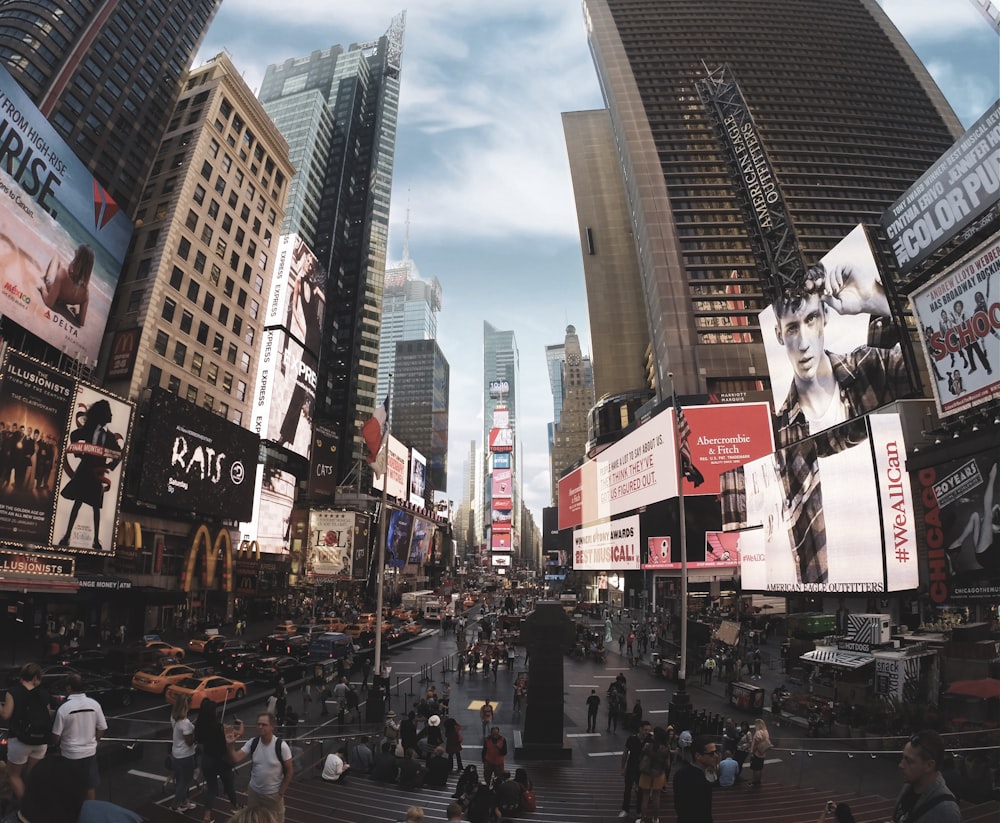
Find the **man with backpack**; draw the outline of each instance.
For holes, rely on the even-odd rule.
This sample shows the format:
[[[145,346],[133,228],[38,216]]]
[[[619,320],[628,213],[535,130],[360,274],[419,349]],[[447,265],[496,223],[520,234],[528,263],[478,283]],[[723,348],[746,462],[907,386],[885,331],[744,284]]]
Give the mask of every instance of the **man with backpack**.
[[[4,702],[0,709],[0,718],[10,722],[10,734],[8,742],[7,773],[16,802],[20,804],[24,794],[24,781],[31,769],[45,757],[52,724],[48,693],[40,686],[43,672],[37,663],[28,663],[21,667],[18,683],[8,689]]]
[[[249,757],[252,763],[248,792],[248,807],[260,807],[271,813],[277,823],[284,823],[284,797],[293,776],[292,753],[288,743],[275,736],[276,718],[268,713],[261,713],[257,719],[258,736],[247,740],[241,748],[236,748],[238,732],[242,732],[242,723],[228,735],[231,756],[235,766]]]

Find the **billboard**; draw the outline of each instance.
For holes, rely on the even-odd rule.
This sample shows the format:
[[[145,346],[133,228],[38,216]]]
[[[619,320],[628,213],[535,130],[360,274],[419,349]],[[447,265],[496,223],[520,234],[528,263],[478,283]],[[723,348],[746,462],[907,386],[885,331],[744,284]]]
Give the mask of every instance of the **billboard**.
[[[139,346],[141,331],[139,327],[128,329],[118,329],[113,336],[105,377],[106,380],[126,379],[131,376]]]
[[[84,384],[78,384],[72,407],[68,439],[62,451],[62,460],[59,470],[59,489],[53,521],[53,538],[57,546],[113,554],[116,524],[126,446],[128,442],[133,409],[132,404]]]
[[[382,492],[384,484],[389,484],[386,493],[400,501],[408,500],[407,481],[407,468],[409,451],[403,443],[389,433],[388,438],[386,469],[385,474],[373,476],[373,488]]]
[[[0,258],[2,282],[0,313],[75,360],[96,364],[122,263],[134,228],[132,223],[43,116],[6,69],[0,66],[0,127],[4,161],[0,167]]]
[[[315,575],[321,577],[339,576],[344,577],[352,577],[354,537],[355,533],[356,513],[347,511],[311,510],[309,516],[310,543],[312,548],[312,570]]]
[[[955,265],[910,295],[910,302],[928,364],[940,416],[947,416],[980,405],[1000,396],[1000,369],[994,370],[1000,361],[1000,238],[993,237]]]
[[[262,439],[268,440],[304,457],[308,457],[312,438],[312,417],[317,381],[317,358],[281,329],[271,329],[264,333],[258,366],[253,408],[253,431]]]
[[[255,501],[251,520],[240,523],[241,540],[251,541],[256,540],[262,553],[288,554],[291,540],[291,526],[297,480],[294,475],[272,466],[257,464],[254,486]]]
[[[500,531],[492,528],[491,533],[491,549],[494,551],[512,551],[512,537],[509,529]]]
[[[860,416],[908,395],[912,390],[887,296],[863,225],[858,225],[817,264],[807,269],[799,292],[785,292],[759,315],[775,406],[777,443],[786,446],[845,421]]]
[[[1000,596],[1000,550],[997,535],[1000,492],[997,475],[1000,462],[1000,448],[993,442],[973,454],[940,463],[915,471],[914,490],[919,501],[920,522],[918,529],[920,541],[927,549],[929,572],[928,594],[933,604],[942,605],[950,601],[995,600]]]
[[[13,543],[48,544],[55,503],[55,493],[75,384],[73,378],[52,369],[8,347],[0,378],[0,540]]]
[[[414,517],[410,540],[408,563],[415,564],[422,564],[430,560],[434,537],[436,530],[436,524],[424,518]]]
[[[280,327],[316,358],[319,354],[325,310],[325,292],[327,273],[299,235],[282,235],[279,241],[277,258],[267,308],[265,323],[268,328]]]
[[[493,499],[500,498],[509,498],[512,493],[512,472],[509,468],[505,469],[494,469],[491,480],[492,494]]]
[[[415,449],[410,449],[410,467],[409,502],[414,505],[422,507],[426,505],[427,462],[425,457]]]
[[[495,427],[490,430],[489,437],[489,450],[494,453],[499,452],[509,452],[513,451],[513,430],[509,428],[497,428]]]
[[[906,274],[1000,201],[997,170],[1000,165],[1000,99],[984,113],[982,117],[905,192],[882,216],[881,223],[892,246],[892,250],[901,273]]]
[[[705,480],[697,485],[687,478],[682,478],[685,496],[716,495],[720,492],[720,474],[774,451],[773,430],[769,404],[759,403],[717,404],[702,406],[686,406],[683,410],[691,429],[691,434],[688,441],[693,465]]]
[[[313,429],[313,439],[309,455],[310,463],[310,471],[308,483],[308,492],[311,498],[315,500],[331,499],[336,493],[337,485],[336,454],[337,450],[338,436],[332,427],[321,423],[316,423]]]
[[[688,569],[731,567],[739,564],[739,532],[730,532],[710,531],[705,533],[705,552],[703,560],[688,560],[687,565]],[[647,539],[648,560],[641,565],[641,569],[680,569],[682,565],[680,558],[673,558],[671,554],[672,539],[668,536],[652,537]]]
[[[395,568],[402,568],[408,561],[413,520],[413,514],[401,509],[389,508],[389,519],[386,531],[386,565]]]
[[[196,406],[167,391],[155,389],[149,406],[142,464],[137,494],[140,499],[177,509],[190,510],[207,517],[248,521],[254,516],[254,485],[252,481],[257,464],[259,442],[256,434],[226,420],[219,415]]]
[[[842,593],[895,591],[917,588],[918,574],[912,503],[905,470],[905,451],[898,414],[879,414],[849,422],[750,463],[723,477],[723,518],[725,530],[757,528],[760,535],[747,534],[748,547],[738,546],[743,568],[743,589],[750,590],[748,579],[763,580],[765,591]],[[762,556],[765,569],[754,566]]]
[[[508,554],[495,554],[491,556],[491,562],[492,566],[509,568],[512,564],[512,557]]]
[[[641,564],[640,524],[638,514],[612,521],[573,530],[573,570],[622,570],[639,569]]]

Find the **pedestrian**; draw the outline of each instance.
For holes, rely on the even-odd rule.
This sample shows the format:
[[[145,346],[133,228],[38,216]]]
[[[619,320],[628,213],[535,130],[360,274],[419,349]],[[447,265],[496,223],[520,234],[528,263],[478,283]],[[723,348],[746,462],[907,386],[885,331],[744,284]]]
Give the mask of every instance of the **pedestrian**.
[[[369,736],[363,735],[360,740],[351,747],[348,761],[353,771],[357,774],[362,774],[366,775],[372,772],[374,764],[374,752],[371,746]]]
[[[622,754],[620,764],[621,773],[624,779],[624,790],[621,810],[618,818],[629,818],[633,789],[636,793],[636,815],[641,814],[642,802],[642,790],[639,786],[640,766],[642,750],[652,733],[652,724],[648,721],[643,721],[640,725],[638,732],[629,736],[626,741]]]
[[[182,813],[196,808],[196,804],[187,800],[188,789],[193,781],[196,755],[195,738],[195,728],[188,716],[190,710],[191,698],[189,694],[179,694],[175,698],[171,712],[172,741],[171,755],[175,789],[173,802],[171,808],[175,811]]]
[[[501,774],[504,770],[505,757],[507,753],[507,744],[505,739],[501,734],[499,727],[493,726],[482,747],[482,759],[484,771],[484,780],[487,786],[491,788],[495,777]]]
[[[757,680],[761,679],[762,654],[759,647],[755,647],[752,654],[753,675],[753,679]]]
[[[444,723],[445,735],[445,750],[449,757],[449,769],[460,772],[463,770],[462,753],[462,747],[464,739],[462,733],[461,726],[453,717],[447,717]]]
[[[669,750],[666,732],[663,728],[658,727],[653,730],[652,738],[647,740],[643,747],[640,759],[638,784],[642,794],[642,823],[653,823],[659,819],[661,795],[669,777]]]
[[[52,730],[52,743],[60,748],[62,757],[72,762],[75,770],[87,782],[86,799],[96,800],[96,790],[99,785],[99,776],[96,756],[98,743],[108,727],[101,705],[95,700],[86,696],[80,674],[71,674],[66,681],[67,697],[56,713]]]
[[[904,746],[899,766],[903,776],[904,785],[896,801],[892,816],[893,823],[906,823],[918,819],[923,823],[961,823],[962,815],[957,801],[947,786],[940,770],[945,760],[945,747],[941,736],[933,730],[924,730],[910,737]]]
[[[407,811],[404,819],[398,822],[401,823],[422,823],[425,819],[425,815],[424,811],[421,807],[411,806]]]
[[[523,677],[519,677],[515,683],[513,692],[512,713],[514,717],[518,717],[520,715],[523,699],[525,695],[525,686]]]
[[[704,676],[703,681],[705,685],[711,685],[712,683],[713,675],[717,664],[715,658],[710,654],[706,659],[704,665]]]
[[[235,766],[250,757],[251,770],[247,796],[247,807],[262,808],[274,815],[276,823],[284,823],[285,812],[284,797],[294,773],[291,750],[287,742],[275,736],[277,721],[273,714],[263,713],[257,717],[258,736],[247,740],[241,748],[237,748],[238,737],[244,729],[241,723],[226,735],[230,746],[230,756]]]
[[[194,726],[194,738],[201,751],[201,771],[205,781],[204,807],[203,822],[210,823],[213,819],[213,808],[220,781],[234,811],[238,807],[232,768],[228,756],[228,746],[224,729],[217,716],[217,706],[213,700],[206,698],[201,704]]]
[[[718,783],[721,788],[731,788],[736,782],[740,768],[733,756],[733,751],[730,749],[726,749],[718,766]]]
[[[616,732],[619,718],[623,704],[623,698],[619,690],[612,684],[607,693],[607,700],[608,704],[607,713],[607,733]]]
[[[599,697],[596,693],[596,689],[592,689],[590,695],[586,700],[588,721],[587,732],[596,732],[596,728],[599,708],[601,702]]]
[[[483,706],[480,709],[480,717],[482,729],[482,734],[484,741],[493,722],[494,710],[489,699],[486,699]]]
[[[618,641],[620,655],[624,653],[625,642],[625,638],[624,634],[621,634]]]
[[[692,762],[684,764],[673,777],[673,801],[678,823],[712,823],[712,802],[713,786],[706,778],[706,770],[715,763],[717,752],[716,744],[711,738],[700,736],[692,742]]]
[[[755,722],[750,748],[750,766],[752,773],[752,779],[751,788],[756,788],[760,786],[766,753],[773,747],[766,724],[762,718],[758,718]]]
[[[20,805],[25,789],[24,782],[31,770],[45,758],[52,722],[48,692],[41,686],[42,670],[37,663],[31,662],[21,666],[19,681],[8,689],[3,703],[0,707],[0,719],[10,722],[10,733],[8,738],[7,775],[15,801]]]

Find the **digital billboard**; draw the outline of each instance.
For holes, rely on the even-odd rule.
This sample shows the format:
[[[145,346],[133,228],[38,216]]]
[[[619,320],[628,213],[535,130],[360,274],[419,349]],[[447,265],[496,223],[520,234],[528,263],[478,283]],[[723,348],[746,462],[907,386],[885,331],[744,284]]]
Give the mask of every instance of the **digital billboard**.
[[[509,529],[501,531],[492,528],[491,533],[491,549],[494,551],[512,551],[512,537]]]
[[[409,501],[413,505],[422,507],[426,505],[427,460],[418,450],[410,448],[410,468]]]
[[[414,517],[408,558],[408,563],[420,565],[430,560],[431,553],[436,527],[434,523],[424,518]]]
[[[313,428],[313,440],[309,454],[310,464],[310,473],[308,483],[308,492],[311,498],[318,501],[333,498],[337,488],[336,457],[338,437],[334,429],[330,426],[317,422]]]
[[[321,577],[352,577],[352,572],[354,539],[355,535],[356,513],[347,511],[311,510],[309,514],[310,543],[312,550],[312,570],[315,575]]]
[[[640,524],[638,514],[616,520],[574,530],[573,535],[573,570],[622,570],[639,569],[641,564]]]
[[[395,568],[402,568],[408,561],[411,535],[413,524],[413,515],[409,512],[401,509],[389,508],[389,519],[386,532],[386,565]]]
[[[786,446],[838,424],[870,412],[908,395],[912,389],[887,295],[864,226],[858,225],[818,263],[805,271],[798,291],[786,290],[759,315],[777,417],[776,436],[778,446]]]
[[[739,566],[739,532],[729,532],[711,531],[705,533],[705,547],[704,558],[699,560],[688,560],[686,566],[691,569]],[[648,560],[641,565],[643,570],[662,569],[680,569],[682,565],[680,557],[672,557],[671,552],[672,539],[668,536],[647,538]]]
[[[113,554],[118,504],[120,496],[123,467],[133,411],[133,404],[82,383],[77,387],[71,410],[68,441],[64,445],[59,473],[59,489],[53,521],[53,540],[55,546]]]
[[[259,442],[256,434],[226,420],[219,415],[196,406],[167,391],[155,389],[149,406],[141,472],[137,493],[140,499],[177,509],[190,510],[209,517],[248,521],[254,516],[254,475],[257,465]]]
[[[492,498],[509,498],[512,493],[512,471],[509,469],[495,469],[492,473],[491,480]]]
[[[73,378],[49,368],[39,362],[8,347],[0,377],[0,540],[7,542],[48,544],[54,510],[57,473],[62,461],[62,452],[75,385]]]
[[[408,500],[407,470],[409,450],[403,443],[390,434],[387,439],[388,443],[386,450],[386,471],[382,474],[373,476],[373,488],[378,491],[382,491],[385,483],[389,484],[386,493],[400,501]]]
[[[493,469],[511,469],[511,452],[499,452],[491,454],[491,460]]]
[[[1000,237],[993,237],[955,265],[910,295],[912,311],[919,330],[923,352],[926,357],[940,416],[949,416],[985,403],[1000,396],[1000,341]]]
[[[490,430],[489,437],[489,450],[494,453],[499,452],[509,452],[513,451],[513,430],[509,428],[497,428],[495,427]]]
[[[757,545],[740,553],[744,568],[743,589],[749,589],[746,576],[760,571],[752,567],[758,553],[765,558],[765,591],[848,593],[896,591],[917,588],[918,574],[912,503],[905,470],[905,449],[898,415],[893,413],[856,419],[794,444],[723,476],[723,520],[725,530],[759,528],[761,535],[747,537]]]
[[[719,476],[724,472],[774,451],[773,430],[769,404],[759,403],[715,404],[704,406],[686,406],[683,410],[691,429],[689,441],[692,463],[704,480],[697,485],[686,477],[682,478],[685,496],[716,495],[720,492]]]
[[[882,216],[881,223],[891,244],[900,272],[906,274],[1000,201],[997,169],[1000,164],[1000,100],[997,100],[968,131],[925,172]]]
[[[271,329],[264,333],[258,367],[253,407],[253,431],[262,439],[268,440],[304,457],[308,457],[312,438],[312,418],[317,380],[317,358],[281,329]]]
[[[327,273],[299,235],[281,235],[265,319],[267,328],[280,327],[316,358],[319,354],[325,310],[325,293]]]
[[[2,274],[0,313],[75,360],[96,364],[121,267],[134,228],[132,223],[54,129],[4,67],[0,66],[0,137],[3,161],[0,165],[0,247],[0,270]]]
[[[924,468],[914,473],[914,490],[919,503],[920,520],[918,530],[920,541],[927,550],[929,573],[928,594],[933,605],[978,600],[996,601],[1000,594],[1000,542],[997,538],[1000,491],[997,474],[1000,463],[1000,450],[995,441],[975,453]]]
[[[254,484],[255,498],[251,520],[240,523],[241,540],[257,541],[261,552],[277,554],[288,554],[292,538],[291,527],[297,481],[294,475],[269,465],[257,464]]]

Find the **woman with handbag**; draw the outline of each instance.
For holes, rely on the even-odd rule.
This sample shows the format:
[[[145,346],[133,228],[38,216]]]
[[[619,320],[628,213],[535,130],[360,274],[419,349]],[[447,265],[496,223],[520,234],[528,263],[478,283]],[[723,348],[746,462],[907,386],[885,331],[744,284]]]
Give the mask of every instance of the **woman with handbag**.
[[[195,740],[201,749],[201,768],[205,783],[204,810],[203,819],[204,823],[213,823],[213,805],[218,792],[218,782],[221,780],[224,791],[233,809],[238,807],[234,783],[234,779],[224,727],[217,717],[217,704],[207,697],[201,704],[194,727]]]
[[[174,799],[171,808],[182,813],[196,808],[196,804],[187,800],[187,794],[194,775],[196,750],[193,724],[188,718],[191,700],[190,695],[182,694],[177,696],[173,705],[171,715],[172,739],[171,755],[175,785]]]
[[[760,787],[765,755],[772,748],[772,744],[767,727],[763,719],[756,719],[750,747],[750,766],[752,774],[751,788]]]

